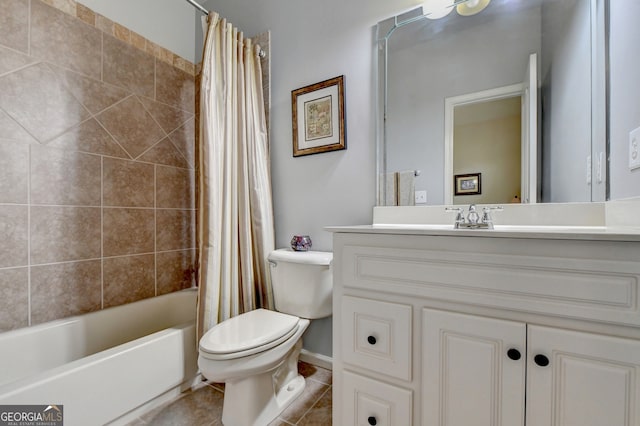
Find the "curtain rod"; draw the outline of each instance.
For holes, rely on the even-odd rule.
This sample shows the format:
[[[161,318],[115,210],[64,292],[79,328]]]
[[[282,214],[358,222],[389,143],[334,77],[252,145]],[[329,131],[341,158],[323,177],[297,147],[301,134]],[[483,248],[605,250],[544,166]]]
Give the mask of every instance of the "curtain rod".
[[[185,0],[197,9],[203,13],[208,16],[209,15],[209,11],[201,5],[194,0]],[[265,58],[267,53],[263,50],[261,48],[258,54],[259,58]]]
[[[209,15],[209,11],[201,5],[194,0],[185,0],[197,9],[206,15]]]

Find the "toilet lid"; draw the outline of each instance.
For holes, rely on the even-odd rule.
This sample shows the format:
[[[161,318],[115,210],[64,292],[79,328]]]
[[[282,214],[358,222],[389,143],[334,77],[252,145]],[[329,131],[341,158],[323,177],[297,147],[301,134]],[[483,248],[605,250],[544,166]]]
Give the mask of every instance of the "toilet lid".
[[[224,321],[210,329],[202,338],[200,342],[200,350],[210,354],[229,354],[247,351],[267,345],[281,338],[294,332],[299,320],[298,317],[274,311],[262,309],[257,309]]]

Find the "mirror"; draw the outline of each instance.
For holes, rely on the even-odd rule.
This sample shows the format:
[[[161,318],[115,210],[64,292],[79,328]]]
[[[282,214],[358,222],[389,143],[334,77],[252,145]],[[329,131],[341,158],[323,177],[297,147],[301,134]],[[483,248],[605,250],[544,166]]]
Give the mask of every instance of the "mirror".
[[[381,22],[377,26],[378,60],[378,205],[444,204],[534,202],[570,202],[603,201],[607,198],[606,17],[606,0],[491,0],[481,12],[470,16],[457,12],[466,1],[455,1],[452,12],[439,19],[429,19],[421,7]],[[476,188],[463,177],[479,175]],[[460,185],[470,186],[461,191]]]

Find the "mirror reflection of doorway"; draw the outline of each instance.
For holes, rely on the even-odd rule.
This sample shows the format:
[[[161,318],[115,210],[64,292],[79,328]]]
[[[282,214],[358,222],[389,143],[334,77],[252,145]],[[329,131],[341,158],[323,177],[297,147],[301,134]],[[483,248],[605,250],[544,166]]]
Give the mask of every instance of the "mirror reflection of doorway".
[[[537,54],[530,55],[524,78],[522,83],[487,90],[453,97],[445,98],[445,129],[444,199],[446,204],[536,203],[538,199],[538,108]],[[459,196],[454,196],[454,175],[482,173],[483,194]],[[519,150],[518,159],[512,156]],[[501,127],[500,121],[505,121],[505,127]],[[465,143],[465,147],[460,147],[458,143]],[[462,158],[456,162],[456,154]],[[519,169],[519,177],[513,174]],[[457,140],[464,135],[464,139]]]
[[[453,175],[477,173],[482,175],[481,194],[473,195],[454,195],[452,204],[468,204],[473,203],[482,204],[520,202],[521,194],[521,95],[496,100],[482,101],[454,107],[453,164]]]

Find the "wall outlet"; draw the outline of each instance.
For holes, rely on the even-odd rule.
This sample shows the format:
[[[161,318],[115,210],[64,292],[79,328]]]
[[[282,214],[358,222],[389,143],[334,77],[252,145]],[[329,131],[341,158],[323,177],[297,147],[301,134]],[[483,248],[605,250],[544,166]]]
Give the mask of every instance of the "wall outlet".
[[[640,168],[640,127],[631,131],[629,135],[629,169],[632,170]]]
[[[427,191],[415,191],[415,204],[426,204],[427,200]]]

